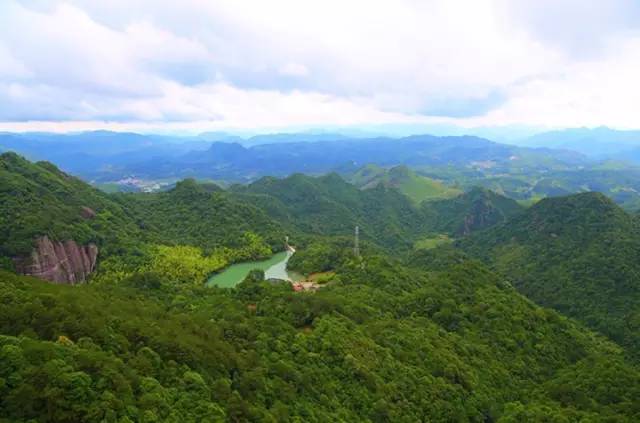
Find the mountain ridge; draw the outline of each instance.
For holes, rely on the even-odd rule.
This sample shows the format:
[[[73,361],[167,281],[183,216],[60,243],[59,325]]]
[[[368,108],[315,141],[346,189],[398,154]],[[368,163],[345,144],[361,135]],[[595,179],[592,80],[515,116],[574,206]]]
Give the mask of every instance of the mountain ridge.
[[[88,284],[78,287],[58,285],[0,270],[0,418],[21,421],[290,421],[493,421],[503,423],[522,421],[636,421],[639,413],[635,400],[640,394],[640,370],[620,346],[555,311],[540,307],[513,289],[501,266],[494,270],[451,246],[416,252],[410,242],[430,225],[429,216],[395,188],[381,185],[362,191],[334,172],[317,178],[299,174],[282,179],[267,177],[247,186],[220,187],[185,179],[166,192],[106,195],[47,163],[32,163],[12,153],[0,155],[0,234],[16,245],[43,231],[63,236],[76,230],[100,241],[102,259]],[[265,280],[255,271],[233,289],[205,288],[205,279],[235,260],[245,261],[267,256],[284,246],[284,234],[293,234],[298,264],[307,273],[323,271],[329,280],[312,293],[295,291],[290,283]],[[630,237],[635,220],[601,195],[582,195],[564,199],[544,200],[533,208],[539,216],[537,237],[561,240],[572,233],[539,224],[551,214],[554,225],[594,226],[603,215],[613,222],[607,234]],[[492,211],[481,226],[458,242],[472,242],[517,222],[528,222],[525,211],[499,195],[478,188],[458,197],[442,200],[442,217],[464,224],[469,213]],[[358,255],[352,250],[354,224],[363,226],[362,248]],[[511,275],[528,274],[533,256]],[[587,324],[598,315],[583,313],[579,317]],[[615,254],[623,265],[633,255]],[[588,233],[598,242],[602,227]],[[628,253],[630,238],[618,244]],[[622,338],[624,348],[634,347]],[[602,262],[587,256],[598,267]]]
[[[627,213],[601,193],[584,193],[570,196],[545,199],[506,222],[459,241],[458,245],[473,256],[482,258],[502,274],[508,277],[522,293],[542,305],[554,308],[609,336],[629,349],[636,357],[640,352],[640,338],[637,330],[640,326],[640,312],[636,306],[640,301],[640,226],[637,218]]]
[[[410,198],[417,204],[423,201],[432,199],[452,197],[460,193],[460,190],[445,185],[440,181],[420,175],[405,165],[400,165],[389,168],[384,168],[374,165],[368,165],[351,174],[346,175],[347,180],[362,189],[368,189],[373,188],[379,184],[398,189]]]

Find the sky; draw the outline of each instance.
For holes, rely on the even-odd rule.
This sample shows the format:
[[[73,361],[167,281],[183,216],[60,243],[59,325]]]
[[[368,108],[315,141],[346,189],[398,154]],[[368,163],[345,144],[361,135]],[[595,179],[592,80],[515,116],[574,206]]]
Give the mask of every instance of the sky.
[[[65,131],[96,129],[193,132],[236,129],[366,127],[381,125],[484,127],[594,127],[603,125],[623,129],[640,128],[638,113],[640,95],[640,1],[634,0],[245,0],[67,0],[1,0],[0,5],[0,131],[44,130]]]

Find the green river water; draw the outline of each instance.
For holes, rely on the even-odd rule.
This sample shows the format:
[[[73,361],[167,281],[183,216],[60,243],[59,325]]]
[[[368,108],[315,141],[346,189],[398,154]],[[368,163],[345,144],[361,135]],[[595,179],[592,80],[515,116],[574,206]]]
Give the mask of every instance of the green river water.
[[[265,279],[273,278],[287,280],[296,280],[300,279],[300,275],[286,270],[286,264],[293,253],[288,251],[275,254],[267,260],[247,262],[240,263],[231,265],[222,272],[212,275],[207,282],[207,286],[229,287],[233,287],[242,281],[248,274],[251,270],[258,269],[265,271]]]

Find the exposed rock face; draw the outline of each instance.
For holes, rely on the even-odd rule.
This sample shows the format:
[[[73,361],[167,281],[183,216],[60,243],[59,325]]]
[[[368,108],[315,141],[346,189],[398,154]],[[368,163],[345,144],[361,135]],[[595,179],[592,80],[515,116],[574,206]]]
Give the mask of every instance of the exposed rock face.
[[[77,284],[84,283],[95,268],[99,248],[94,244],[89,244],[85,246],[79,245],[73,240],[62,242],[50,240],[45,236],[38,239],[36,245],[29,258],[16,260],[16,270],[20,273],[36,277],[56,283],[69,284]]]
[[[488,202],[483,200],[475,200],[469,214],[465,216],[463,225],[462,226],[458,233],[467,236],[473,232],[503,221],[505,217],[503,213]]]
[[[91,219],[95,218],[96,214],[96,212],[92,209],[88,207],[84,206],[82,206],[81,209],[81,216],[85,219]]]

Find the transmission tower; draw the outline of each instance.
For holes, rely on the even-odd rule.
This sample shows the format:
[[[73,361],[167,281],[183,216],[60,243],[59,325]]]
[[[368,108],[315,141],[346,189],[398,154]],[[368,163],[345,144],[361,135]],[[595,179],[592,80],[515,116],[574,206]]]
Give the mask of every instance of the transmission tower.
[[[355,228],[354,253],[356,257],[360,257],[359,238],[359,228],[357,225]]]

